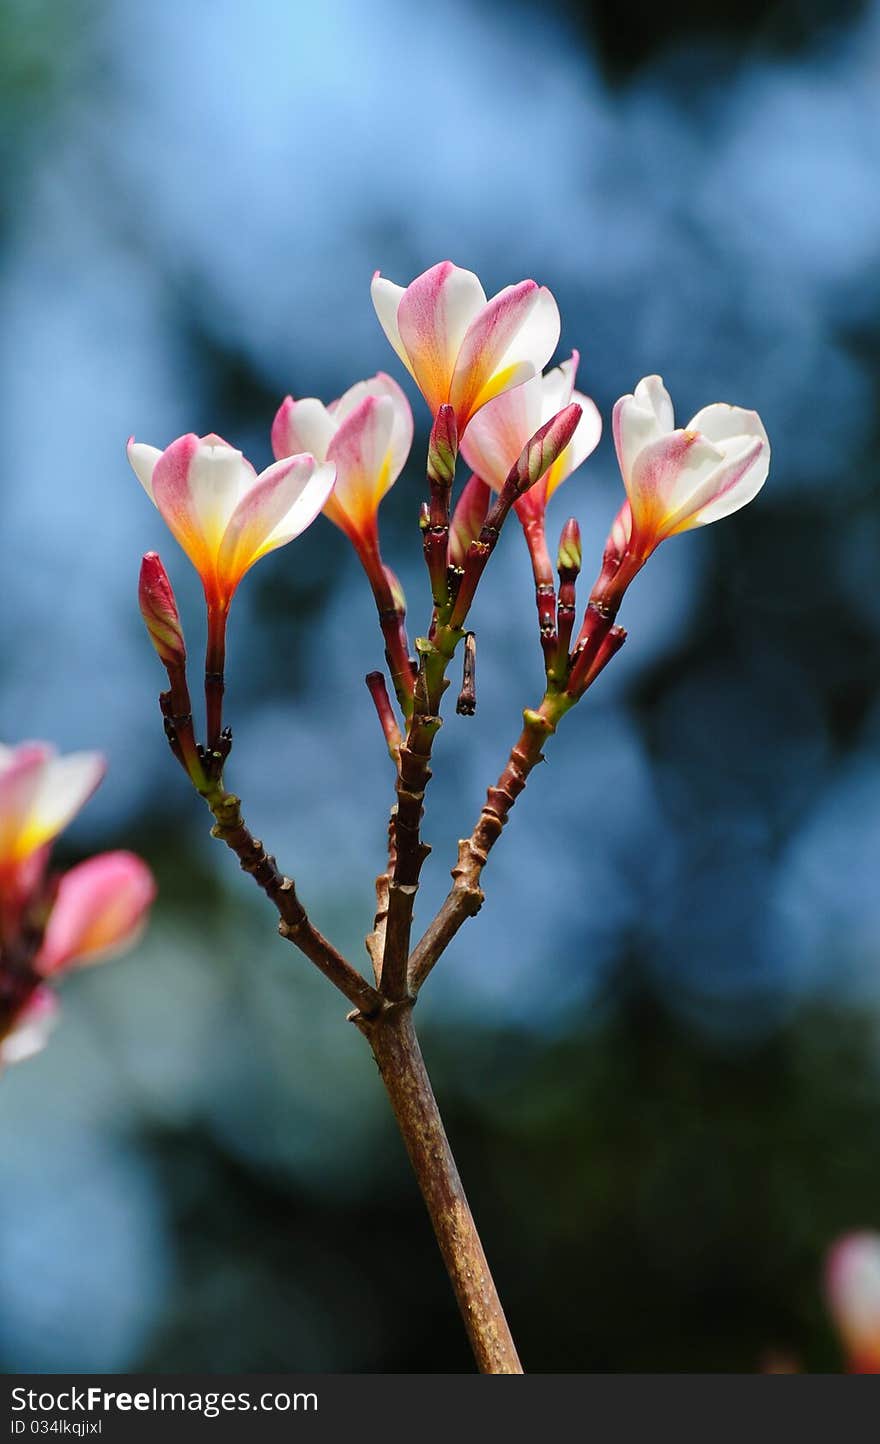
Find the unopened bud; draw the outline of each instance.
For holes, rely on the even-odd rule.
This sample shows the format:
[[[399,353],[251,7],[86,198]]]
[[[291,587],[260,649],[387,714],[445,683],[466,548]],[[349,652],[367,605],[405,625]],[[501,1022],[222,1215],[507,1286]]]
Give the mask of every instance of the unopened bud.
[[[510,475],[514,480],[519,495],[526,491],[538,481],[553,464],[569,444],[582,417],[582,407],[577,403],[571,403],[541,427],[527,443]]]
[[[472,475],[466,485],[455,508],[450,524],[449,543],[449,561],[452,566],[462,568],[470,544],[479,537],[488,512],[491,491],[489,487],[478,475]]]
[[[576,518],[570,518],[566,523],[561,534],[557,559],[557,569],[561,577],[572,579],[579,574],[582,563],[582,550],[580,529]]]
[[[150,639],[157,654],[167,669],[183,669],[186,661],[186,649],[176,600],[168,577],[158,553],[150,552],[143,557],[139,580],[139,605]]]
[[[429,444],[427,470],[428,481],[440,486],[451,487],[454,479],[458,450],[458,434],[454,408],[448,404],[444,404],[439,407],[432,430]]]
[[[430,525],[430,510],[428,502],[423,502],[420,507],[419,520],[419,524],[420,528],[423,533],[427,530]]]

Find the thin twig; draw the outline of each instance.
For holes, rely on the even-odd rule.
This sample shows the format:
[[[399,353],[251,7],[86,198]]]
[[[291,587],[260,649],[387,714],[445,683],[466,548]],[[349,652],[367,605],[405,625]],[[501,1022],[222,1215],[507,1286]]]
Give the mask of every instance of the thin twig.
[[[297,896],[293,880],[280,872],[273,857],[267,853],[261,841],[253,837],[243,820],[239,797],[217,788],[204,798],[216,820],[211,835],[221,840],[235,853],[243,870],[250,874],[276,907],[280,917],[279,932],[299,948],[357,1009],[369,1016],[382,1007],[382,997],[312,924]]]

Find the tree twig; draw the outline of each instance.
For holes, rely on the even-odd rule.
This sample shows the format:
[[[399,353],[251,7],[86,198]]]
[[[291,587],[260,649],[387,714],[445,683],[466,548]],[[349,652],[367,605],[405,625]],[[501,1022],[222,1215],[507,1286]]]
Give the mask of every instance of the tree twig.
[[[382,1005],[382,997],[312,924],[297,895],[293,880],[282,874],[260,840],[253,837],[243,820],[239,797],[218,788],[205,795],[205,799],[215,819],[212,835],[225,843],[238,857],[241,868],[251,875],[277,909],[280,918],[279,933],[298,947],[356,1008],[366,1015],[374,1014]]]

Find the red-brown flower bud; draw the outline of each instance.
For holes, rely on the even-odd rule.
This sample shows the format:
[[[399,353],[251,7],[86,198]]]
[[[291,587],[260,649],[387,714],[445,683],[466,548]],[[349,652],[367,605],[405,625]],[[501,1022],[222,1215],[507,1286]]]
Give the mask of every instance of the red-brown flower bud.
[[[186,649],[176,600],[166,571],[157,553],[151,551],[143,557],[139,581],[139,605],[150,639],[157,654],[168,670],[181,670],[186,664]]]
[[[522,494],[535,484],[553,464],[569,444],[582,416],[582,407],[573,401],[536,431],[524,448],[511,475],[515,480],[518,494]]]

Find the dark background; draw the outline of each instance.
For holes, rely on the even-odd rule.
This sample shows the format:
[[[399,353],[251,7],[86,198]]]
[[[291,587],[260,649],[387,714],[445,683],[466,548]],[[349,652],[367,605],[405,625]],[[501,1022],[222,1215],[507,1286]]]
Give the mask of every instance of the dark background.
[[[770,482],[747,513],[664,546],[625,602],[628,647],[551,746],[487,872],[488,903],[439,967],[418,1008],[426,1054],[526,1368],[539,1371],[754,1370],[781,1350],[812,1371],[841,1367],[821,1295],[822,1256],[838,1233],[880,1223],[878,1024],[880,998],[880,634],[877,375],[880,340],[880,11],[875,4],[406,4],[7,0],[0,14],[0,385],[2,585],[0,733],[106,750],[110,777],[63,843],[64,858],[119,844],[141,848],[162,883],[152,929],[135,954],[67,984],[62,1025],[45,1054],[7,1074],[0,1093],[0,1359],[7,1370],[456,1371],[471,1367],[446,1281],[369,1056],[332,991],[274,933],[272,917],[207,834],[206,817],[167,754],[154,702],[161,678],[134,605],[139,554],[159,546],[184,604],[193,652],[202,644],[197,581],[125,465],[127,435],[163,446],[181,432],[218,430],[265,466],[271,417],[284,393],[332,395],[380,367],[402,376],[368,302],[374,268],[402,282],[445,255],[479,272],[489,292],[529,274],[552,287],[564,315],[560,354],[582,350],[580,382],[604,411],[645,372],[663,373],[682,419],[717,398],[759,409],[775,447]],[[361,678],[381,657],[370,596],[344,538],[323,521],[248,577],[233,610],[228,708],[237,736],[228,779],[325,929],[357,960],[373,914],[372,878],[381,866],[392,777]],[[444,896],[456,838],[469,829],[542,678],[526,556],[511,526],[479,597],[479,715],[449,721],[440,739],[425,835],[434,843],[418,917]],[[427,416],[417,397],[414,461],[383,507],[384,546],[423,628],[427,596],[415,525]],[[607,429],[600,450],[551,505],[551,530],[577,511],[592,572],[621,492]]]

